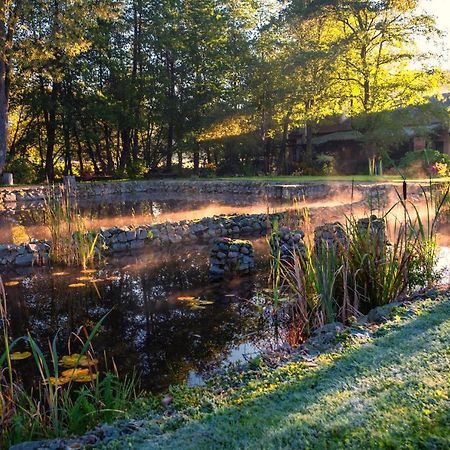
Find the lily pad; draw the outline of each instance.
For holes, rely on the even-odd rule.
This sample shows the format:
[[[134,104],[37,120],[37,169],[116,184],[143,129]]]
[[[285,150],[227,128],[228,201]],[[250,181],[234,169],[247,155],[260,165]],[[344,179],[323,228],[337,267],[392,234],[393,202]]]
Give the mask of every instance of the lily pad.
[[[79,282],[81,283],[73,283],[68,285],[69,288],[79,288],[84,287],[87,285],[84,283]]]
[[[31,353],[31,352],[26,351],[24,352],[15,352],[10,354],[10,359],[15,361],[20,360],[26,359],[33,355]]]
[[[76,382],[89,382],[93,381],[97,379],[97,374],[95,373],[88,373],[90,374],[78,376],[72,379]]]
[[[66,384],[70,381],[70,378],[64,377],[55,378],[57,377],[51,377],[46,381],[49,383],[53,385],[58,386]]]
[[[69,369],[62,371],[62,376],[64,377],[75,378],[80,376],[84,376],[89,374],[89,369],[85,368],[81,369],[82,368],[74,369],[76,368],[72,368],[70,369]]]
[[[91,359],[85,355],[81,356],[75,353],[75,354],[63,356],[60,361],[59,364],[64,367],[69,368],[74,368],[78,366],[84,367],[88,367],[96,365],[99,361],[96,359]]]

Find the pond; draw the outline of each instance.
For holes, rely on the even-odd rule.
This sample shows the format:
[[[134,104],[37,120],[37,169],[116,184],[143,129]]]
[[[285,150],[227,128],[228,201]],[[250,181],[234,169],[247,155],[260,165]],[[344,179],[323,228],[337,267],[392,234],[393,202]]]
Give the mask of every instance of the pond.
[[[252,214],[281,211],[292,207],[292,203],[274,199],[263,199],[249,196],[208,194],[207,198],[196,195],[153,193],[134,193],[136,194],[108,195],[90,199],[81,199],[77,202],[80,212],[86,219],[88,229],[97,229],[104,227],[138,225],[153,223],[161,223],[167,221],[194,220],[221,214]],[[43,239],[49,238],[48,228],[44,226],[44,202],[39,202],[16,204],[0,212],[0,243],[20,243],[21,240],[30,238]],[[330,200],[321,199],[305,202],[309,207],[322,206],[328,207],[348,203],[348,199]]]
[[[89,329],[109,312],[94,343],[96,354],[101,356],[105,350],[109,361],[113,358],[120,372],[137,373],[142,375],[142,386],[157,392],[174,383],[196,379],[207,368],[216,367],[224,361],[235,361],[273,335],[250,299],[257,290],[266,286],[269,266],[268,249],[264,238],[254,242],[256,251],[256,269],[253,275],[226,281],[210,282],[208,272],[208,246],[203,246],[147,252],[110,259],[105,267],[92,273],[83,273],[78,270],[45,269],[31,270],[26,274],[9,273],[5,278],[13,337],[25,335],[29,330],[43,347],[47,347],[47,340],[58,332],[59,354],[67,354],[68,333],[84,325]]]
[[[56,335],[59,355],[71,354],[72,349],[67,347],[71,333],[84,326],[88,329],[108,314],[93,344],[97,356],[102,361],[106,359],[110,368],[113,361],[121,374],[140,374],[143,388],[156,392],[162,391],[172,384],[181,382],[200,383],[202,374],[225,363],[241,360],[278,341],[276,333],[262,317],[260,308],[253,300],[256,293],[267,287],[270,264],[268,244],[265,237],[254,239],[256,267],[252,275],[225,281],[211,281],[208,272],[209,245],[191,245],[158,249],[151,246],[134,253],[108,257],[105,265],[97,270],[84,272],[78,269],[44,268],[32,268],[1,273],[6,285],[12,335],[16,337],[31,333],[43,348],[48,348],[47,342]],[[174,198],[143,195],[135,198],[120,198],[113,202],[83,202],[79,205],[85,215],[90,215],[93,225],[102,226],[138,224],[168,220],[194,219],[221,213],[248,212],[260,212],[294,206],[277,203],[268,203],[249,198],[212,198],[208,201],[192,198]],[[32,233],[42,230],[42,214],[37,207],[35,211],[17,210],[15,215],[3,215],[3,224],[20,223]],[[450,227],[441,225],[439,238],[442,245],[439,266],[446,270],[450,261]],[[308,204],[321,207],[318,219],[322,223],[341,213],[338,209],[328,206],[344,203],[331,200]],[[33,362],[25,360],[17,364],[23,374],[29,374],[33,366]],[[3,239],[9,239],[7,226],[3,225]]]

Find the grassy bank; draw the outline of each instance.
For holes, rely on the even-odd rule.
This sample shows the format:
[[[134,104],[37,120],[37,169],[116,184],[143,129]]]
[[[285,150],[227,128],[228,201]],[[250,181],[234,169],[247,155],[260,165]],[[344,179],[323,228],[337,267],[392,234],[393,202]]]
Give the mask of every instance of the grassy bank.
[[[317,182],[353,182],[351,181],[360,182],[398,183],[403,182],[401,175],[386,175],[382,176],[364,175],[341,175],[319,176],[283,176],[270,176],[228,177],[218,178],[218,179],[230,181],[236,180],[249,181],[283,182],[290,183]],[[409,178],[405,181],[412,183],[430,183],[430,178]],[[450,182],[450,177],[431,178],[432,182]]]
[[[129,438],[129,442],[119,441],[109,444],[109,448],[124,448],[128,445],[137,449],[276,449],[285,448],[308,449],[399,449],[439,449],[450,448],[450,346],[450,294],[446,292],[433,299],[429,299],[399,308],[393,312],[391,321],[378,327],[372,326],[362,329],[359,338],[346,332],[339,336],[340,349],[334,353],[321,356],[312,363],[295,357],[288,364],[272,369],[262,364],[252,370],[229,374],[228,378],[214,381],[206,387],[193,389],[178,387],[172,391],[173,401],[166,412],[146,411],[147,425]]]

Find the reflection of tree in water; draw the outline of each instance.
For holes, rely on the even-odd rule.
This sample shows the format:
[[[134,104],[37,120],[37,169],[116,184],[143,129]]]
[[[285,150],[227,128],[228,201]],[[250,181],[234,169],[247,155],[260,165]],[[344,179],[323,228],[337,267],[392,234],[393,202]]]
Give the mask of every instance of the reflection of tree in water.
[[[97,283],[100,299],[92,285],[79,289],[68,289],[68,284],[73,283],[80,273],[67,277],[52,277],[42,271],[24,280],[24,288],[13,287],[9,292],[13,333],[16,337],[30,330],[42,345],[46,346],[47,339],[59,329],[63,330],[59,336],[60,352],[66,353],[67,330],[75,330],[81,325],[92,325],[101,319],[106,312],[111,311],[100,333],[94,341],[94,347],[99,355],[105,349],[109,356],[114,358],[121,372],[142,372],[144,385],[154,388],[163,387],[171,383],[185,380],[190,369],[201,369],[203,364],[219,360],[222,354],[245,339],[245,335],[258,330],[259,321],[249,302],[239,301],[238,297],[250,298],[255,288],[255,278],[242,279],[229,282],[210,284],[207,273],[207,258],[203,251],[184,251],[179,253],[163,253],[152,261],[148,261],[145,256],[134,258],[135,264],[121,270],[107,268],[99,272],[102,278],[111,280]],[[198,297],[215,302],[200,308],[194,308],[186,302],[175,300],[180,295]]]

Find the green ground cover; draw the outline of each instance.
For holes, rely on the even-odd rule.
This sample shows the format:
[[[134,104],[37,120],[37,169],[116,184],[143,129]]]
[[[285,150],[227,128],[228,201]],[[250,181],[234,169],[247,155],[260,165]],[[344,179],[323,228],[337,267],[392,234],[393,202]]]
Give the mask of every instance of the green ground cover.
[[[436,298],[422,301],[394,310],[391,321],[379,327],[364,328],[358,339],[346,331],[339,337],[342,347],[339,351],[320,356],[313,364],[297,358],[285,365],[272,369],[262,365],[252,370],[230,373],[227,377],[212,382],[206,387],[191,389],[180,387],[172,389],[173,402],[165,413],[155,411],[145,412],[149,426],[125,440],[109,444],[109,448],[164,449],[385,449],[450,449],[450,299],[448,293],[442,293]]]
[[[402,182],[403,178],[399,175],[386,175],[382,176],[360,175],[341,175],[319,176],[308,176],[261,176],[239,177],[228,177],[218,178],[218,179],[231,181],[235,180],[252,181],[286,182],[292,183],[299,182],[326,182],[330,181],[353,182],[351,181],[360,182],[378,182],[382,183],[391,182]],[[428,178],[409,178],[405,181],[411,182],[424,183],[429,183],[430,179]],[[446,182],[450,181],[450,177],[440,177],[431,179],[434,182]]]

